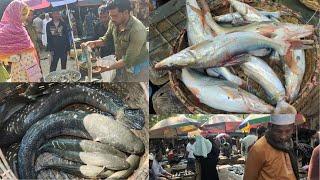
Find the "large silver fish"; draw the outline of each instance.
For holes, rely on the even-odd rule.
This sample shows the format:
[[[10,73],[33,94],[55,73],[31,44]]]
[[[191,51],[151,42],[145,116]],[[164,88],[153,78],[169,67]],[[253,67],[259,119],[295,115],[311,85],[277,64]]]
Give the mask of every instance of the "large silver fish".
[[[189,43],[190,45],[194,45],[199,43],[208,39],[212,39],[214,38],[214,34],[212,34],[212,30],[211,29],[207,24],[205,20],[202,16],[203,12],[200,8],[196,0],[187,0],[186,2],[187,18],[188,16],[187,27],[187,32]],[[231,73],[227,68],[223,67],[219,67],[217,68],[211,68],[211,70],[209,70],[209,73],[213,71],[217,72],[226,79],[239,85],[240,85],[244,82],[240,78]]]
[[[266,104],[264,101],[253,95],[243,90],[233,83],[227,81],[205,76],[198,73],[193,70],[187,69],[182,69],[182,81],[201,103],[205,104],[213,108],[230,112],[243,113],[271,113],[274,108],[270,105]]]
[[[285,82],[286,94],[289,102],[291,102],[295,100],[297,98],[304,75],[305,71],[305,54],[304,50],[295,50],[292,52],[293,56],[293,63],[295,63],[297,67],[298,67],[296,72],[292,72],[289,67],[285,64],[284,63],[285,78]]]
[[[199,43],[207,39],[212,39],[213,37],[211,28],[206,24],[202,15],[202,11],[199,6],[196,0],[188,0],[186,1],[187,19],[187,32],[189,43],[190,45],[194,45]]]
[[[214,34],[227,34],[227,33],[244,31],[247,32],[256,32],[265,36],[269,37],[273,37],[281,35],[282,39],[285,40],[301,38],[309,36],[313,33],[314,29],[313,25],[303,25],[287,23],[277,22],[273,21],[255,22],[254,23],[242,26],[234,27],[223,27],[217,24],[213,18],[210,13],[207,13],[203,16],[205,16],[206,23],[210,26],[213,31]],[[204,11],[206,12],[210,12],[209,6],[205,0],[199,0],[199,1],[203,7]]]
[[[268,48],[276,49],[279,54],[283,56],[287,54],[288,49],[290,48],[290,44],[286,42],[282,41],[276,41],[253,32],[237,32],[218,36],[213,39],[204,41],[200,43],[193,46],[187,48],[163,60],[155,65],[155,68],[184,67],[205,68],[226,66],[238,64],[242,62],[237,56],[247,53],[251,51]]]
[[[248,56],[248,62],[244,63],[240,65],[245,74],[250,78],[259,84],[263,88],[266,93],[268,97],[272,102],[272,104],[275,104],[281,100],[285,99],[285,90],[280,80],[277,76],[276,74],[268,64],[261,59],[253,56]]]

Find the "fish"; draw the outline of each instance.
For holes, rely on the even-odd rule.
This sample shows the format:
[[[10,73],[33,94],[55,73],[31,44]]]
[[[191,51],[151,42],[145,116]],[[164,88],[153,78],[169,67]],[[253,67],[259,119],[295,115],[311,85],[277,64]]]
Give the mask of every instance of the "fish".
[[[18,168],[19,177],[23,179],[35,179],[36,175],[34,158],[36,157],[37,151],[47,140],[61,136],[73,136],[96,141],[107,144],[114,144],[117,149],[126,152],[144,152],[144,143],[127,128],[119,123],[114,123],[110,121],[117,122],[109,118],[105,119],[94,114],[91,117],[88,113],[82,112],[63,111],[58,113],[49,115],[36,123],[29,129],[23,137],[18,154],[18,158],[19,170]],[[119,138],[121,142],[116,142]],[[109,139],[112,142],[108,142]]]
[[[314,32],[314,26],[312,25],[302,25],[298,24],[286,23],[271,21],[254,22],[250,24],[245,25],[236,27],[223,27],[217,24],[210,13],[206,13],[204,16],[206,22],[213,32],[214,33],[218,35],[231,33],[236,32],[255,32],[270,38],[277,37],[281,36],[282,40],[289,40],[293,39],[302,38],[309,36]],[[205,12],[210,12],[210,8],[205,0],[199,0]]]
[[[157,63],[155,66],[156,69],[173,68],[181,68],[185,67],[198,68],[205,68],[214,67],[229,66],[238,64],[243,63],[243,59],[239,59],[238,56],[242,56],[250,51],[262,49],[271,48],[277,51],[280,55],[284,57],[291,54],[290,53],[289,49],[296,48],[302,48],[304,41],[297,41],[293,44],[283,41],[276,41],[272,39],[268,38],[256,33],[250,32],[236,32],[223,35],[219,35],[211,40],[207,40],[193,46],[187,48],[177,53],[172,55]],[[286,57],[286,62],[291,69],[297,68],[295,67],[291,67],[295,64],[291,64],[290,59]]]
[[[4,124],[3,129],[0,133],[0,146],[7,146],[15,142],[18,142],[29,128],[38,121],[48,115],[59,111],[69,105],[76,104],[85,104],[90,105],[105,112],[109,112],[111,114],[119,121],[131,128],[136,129],[142,129],[144,125],[144,115],[142,109],[131,108],[127,105],[117,96],[109,92],[96,88],[80,84],[62,84],[53,87],[50,94],[41,98],[34,103],[28,105],[15,117],[10,118],[6,124]]]
[[[115,172],[111,170],[107,170],[106,168],[102,167],[94,166],[90,165],[86,165],[72,164],[73,165],[67,164],[62,164],[56,163],[58,164],[52,164],[43,166],[38,172],[38,173],[41,171],[51,169],[60,171],[80,177],[93,179],[91,178],[106,178],[110,176]]]
[[[200,8],[196,0],[187,0],[186,2],[187,16],[188,20],[187,25],[187,32],[189,43],[190,45],[194,45],[199,43],[208,39],[213,39],[215,35],[216,34],[212,34],[212,32],[210,28],[206,23],[205,19],[203,18],[203,14],[207,13],[209,12],[203,12]],[[227,68],[223,67],[219,67],[217,68],[213,68],[209,70],[207,70],[207,72],[212,73],[212,71],[216,71],[220,75],[224,77],[224,78],[233,82],[239,83],[241,84],[242,82],[240,78],[232,74]]]
[[[123,170],[128,169],[130,165],[126,162],[124,158],[119,157],[112,154],[108,154],[107,152],[102,153],[100,152],[81,152],[77,151],[61,150],[56,148],[44,147],[46,148],[41,149],[46,152],[53,153],[65,159],[72,161],[94,166],[104,167],[111,170]]]
[[[130,165],[130,168],[126,170],[119,171],[114,173],[106,179],[125,179],[129,177],[134,171],[135,170],[139,167],[140,157],[136,155],[132,154],[134,155],[130,155],[126,160]]]
[[[91,136],[96,141],[110,145],[124,152],[135,154],[139,154],[144,153],[145,147],[142,141],[128,128],[116,121],[111,117],[105,116],[98,114],[94,113],[85,117],[83,123],[86,129]],[[96,126],[97,122],[100,126],[97,130]]]
[[[298,96],[300,89],[301,84],[304,76],[306,64],[305,63],[305,54],[304,50],[294,50],[292,53],[293,58],[293,62],[296,63],[297,68],[298,66],[298,71],[296,72],[291,71],[289,67],[285,64],[283,64],[285,75],[285,85],[287,98],[289,102],[293,102]]]
[[[270,19],[265,16],[260,14],[259,11],[245,3],[240,2],[236,0],[228,0],[232,8],[233,8],[242,15],[243,18],[248,21],[253,22],[259,22],[270,21]]]
[[[216,22],[223,23],[230,23],[235,24],[235,21],[238,24],[247,24],[252,22],[245,20],[239,12],[233,12],[235,13],[230,13],[217,16],[214,17],[214,19]],[[265,16],[266,17],[270,19],[268,20],[276,20],[280,18],[281,14],[279,11],[275,12],[262,11],[258,11],[258,12],[261,16]],[[252,21],[255,22],[257,21]]]
[[[196,0],[188,0],[186,1],[187,21],[187,27],[188,43],[192,45],[197,44],[204,40],[213,38],[212,32],[211,28],[207,25],[205,20],[203,17],[203,13],[198,4]]]
[[[230,70],[229,70],[225,67],[222,67],[218,68],[210,68],[206,69],[207,74],[210,76],[217,77],[221,75],[222,76],[227,80],[236,84],[240,86],[243,86],[245,83],[242,79],[230,72]]]
[[[67,139],[59,138],[50,141],[43,145],[39,150],[40,152],[44,149],[53,148],[55,148],[66,151],[76,151],[81,152],[79,151],[88,152],[96,152],[109,154],[117,156],[122,158],[126,158],[126,154],[116,149],[111,146],[97,142],[92,141],[88,140],[72,139]]]
[[[276,74],[270,66],[263,60],[257,57],[253,56],[248,56],[245,58],[248,58],[246,62],[240,65],[241,68],[246,75],[250,78],[256,82],[263,88],[267,95],[270,100],[271,100],[272,104],[276,104],[280,101],[284,99],[286,94],[285,89],[282,84],[282,83]]]
[[[190,69],[182,69],[182,81],[186,86],[199,101],[199,102],[207,105],[213,108],[220,110],[237,113],[271,113],[274,109],[274,107],[264,102],[264,101],[240,88],[235,84],[225,80],[221,80],[206,76],[205,76]]]

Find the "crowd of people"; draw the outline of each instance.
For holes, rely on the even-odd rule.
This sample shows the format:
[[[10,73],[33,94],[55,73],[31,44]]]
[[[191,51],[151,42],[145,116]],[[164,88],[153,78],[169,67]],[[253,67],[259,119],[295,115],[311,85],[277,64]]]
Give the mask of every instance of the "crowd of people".
[[[0,61],[0,81],[21,82],[38,82],[43,81],[43,73],[40,61],[43,57],[41,55],[41,51],[48,51],[50,56],[50,72],[56,71],[59,60],[61,61],[61,69],[66,69],[68,56],[72,45],[72,33],[76,38],[78,35],[77,29],[79,23],[71,12],[70,15],[70,23],[65,10],[64,12],[52,9],[52,12],[44,14],[35,11],[22,1],[14,0],[5,8],[0,24]],[[147,81],[148,77],[148,66],[147,31],[146,27],[139,19],[132,15],[132,5],[130,0],[114,0],[107,3],[98,8],[98,21],[93,10],[89,10],[84,19],[83,27],[85,36],[90,36],[97,40],[84,43],[80,46],[85,47],[97,48],[100,56],[103,57],[110,55],[115,55],[117,62],[107,67],[95,67],[93,73],[101,73],[117,69],[117,75],[115,81],[129,81],[134,82]]]
[[[228,136],[220,136],[210,135],[205,138],[199,135],[186,141],[180,141],[174,146],[170,143],[166,144],[157,142],[158,146],[154,146],[151,150],[149,172],[151,179],[170,179],[172,174],[169,170],[164,170],[160,163],[163,159],[163,154],[171,167],[185,159],[187,162],[186,170],[194,172],[197,176],[199,175],[201,180],[219,180],[219,175],[217,168],[219,157],[223,156],[231,161],[232,157],[243,157],[245,162],[243,180],[272,179],[278,178],[292,180],[298,179],[302,169],[306,170],[308,179],[313,180],[318,179],[319,175],[319,132],[316,133],[315,140],[313,146],[303,143],[298,143],[292,139],[295,127],[295,115],[283,114],[271,115],[271,120],[266,127],[262,125],[252,129],[247,135],[243,134],[235,134]]]

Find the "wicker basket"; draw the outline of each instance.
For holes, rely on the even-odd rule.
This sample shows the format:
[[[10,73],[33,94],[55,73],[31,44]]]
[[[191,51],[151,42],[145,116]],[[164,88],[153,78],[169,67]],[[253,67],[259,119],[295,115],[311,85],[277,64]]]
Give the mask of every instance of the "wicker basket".
[[[115,94],[125,101],[130,107],[135,108],[141,108],[145,115],[145,127],[141,130],[132,130],[136,135],[141,138],[145,145],[145,153],[141,157],[139,168],[133,173],[129,179],[134,179],[143,180],[148,179],[148,168],[149,162],[148,158],[149,150],[149,139],[147,127],[149,127],[148,121],[149,117],[149,111],[147,99],[148,95],[146,93],[144,85],[137,83],[101,83],[101,88],[109,91],[110,92]],[[74,176],[68,175],[62,172],[51,170],[45,170],[38,175],[38,178],[43,179],[59,179],[63,178],[72,179],[78,179]],[[5,154],[6,158],[9,162],[10,165],[12,165],[16,159],[15,155],[17,154],[18,148],[14,148],[18,144],[12,146],[13,148],[9,148]],[[90,107],[86,105],[80,104],[77,104],[66,107],[66,110],[81,110],[90,112]],[[41,159],[38,159],[39,162],[46,162],[53,159],[53,155],[47,154],[49,155],[42,156]],[[21,84],[16,84],[16,88],[21,86]],[[19,91],[26,90],[26,86]]]
[[[313,101],[313,96],[309,95],[312,90],[316,87],[319,79],[319,69],[320,65],[319,54],[319,47],[316,34],[310,37],[316,41],[313,49],[306,50],[306,68],[305,73],[299,94],[297,99],[292,105],[300,112],[304,106],[304,104],[309,101]],[[181,70],[171,70],[169,73],[170,84],[172,89],[176,95],[184,105],[188,108],[190,112],[195,113],[227,113],[224,111],[218,110],[210,107],[197,101],[196,98],[186,87],[179,79],[180,78]],[[281,11],[286,12],[286,16],[282,16],[280,20],[284,22],[296,23],[303,23],[302,19],[300,15],[296,13],[282,5],[268,1],[267,3],[262,4],[260,3],[250,4],[258,9],[262,9],[270,11]],[[251,80],[249,81],[250,87],[245,90],[256,95],[267,102],[269,101],[266,96],[261,87],[256,83]],[[186,31],[184,30],[177,39],[174,48],[174,52],[177,52],[187,47],[188,47]],[[228,12],[229,8],[221,4],[215,5],[210,4],[211,11],[216,13],[213,15],[220,15]],[[282,71],[282,67],[273,65],[272,67],[284,85],[284,74]],[[241,72],[239,67],[235,66],[231,68],[234,70],[234,73],[245,80],[248,80],[247,76],[242,72]]]

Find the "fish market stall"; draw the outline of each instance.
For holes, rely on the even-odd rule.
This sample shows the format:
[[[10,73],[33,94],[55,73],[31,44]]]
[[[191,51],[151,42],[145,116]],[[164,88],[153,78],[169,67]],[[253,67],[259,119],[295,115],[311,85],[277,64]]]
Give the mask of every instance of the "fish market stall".
[[[168,80],[172,91],[185,107],[181,109],[182,113],[186,108],[190,113],[272,113],[276,105],[285,107],[290,111],[303,112],[304,103],[318,102],[312,98],[311,94],[318,85],[319,69],[319,48],[317,34],[314,26],[306,24],[298,13],[282,5],[269,1],[262,3],[249,3],[245,7],[254,7],[253,14],[247,14],[241,9],[238,1],[229,1],[232,3],[222,3],[222,1],[182,1],[177,2],[173,0],[153,11],[151,15],[150,36],[150,56],[153,67],[150,71],[150,80],[155,85],[164,85]],[[301,47],[294,47],[290,58],[287,52],[280,56],[273,53],[282,51],[273,45],[272,38],[287,39],[291,42],[293,37],[301,43]],[[259,36],[270,43],[266,49],[276,49],[271,54],[251,43],[262,40],[254,39]],[[203,10],[207,13],[203,25],[198,23],[202,18],[196,11]],[[155,103],[153,108],[156,113],[163,111]],[[230,5],[236,13],[229,15]],[[171,102],[169,98],[165,100],[160,97],[158,101],[164,101]],[[260,76],[258,72],[262,72],[269,76]],[[168,91],[163,97],[171,97]],[[252,33],[246,32],[256,32],[258,36],[254,37]],[[191,68],[200,69],[200,73],[195,71]],[[231,54],[226,53],[230,51],[224,47],[230,48]],[[201,40],[209,40],[201,44]],[[232,55],[232,47],[236,53]],[[251,54],[246,57],[245,52]],[[170,4],[175,5],[170,8]],[[255,104],[253,108],[250,104]],[[169,108],[167,113],[171,113]],[[251,61],[244,64],[247,60]],[[220,102],[229,102],[224,104]],[[221,55],[217,54],[222,51]],[[223,36],[218,34],[226,34]]]
[[[58,84],[60,83],[36,84],[29,85],[21,83],[11,87],[0,87],[1,91],[0,102],[1,109],[0,114],[1,118],[0,125],[1,130],[0,147],[13,173],[20,179],[61,179],[104,178],[108,177],[113,178],[146,179],[148,175],[148,138],[147,131],[148,121],[144,121],[148,117],[147,94],[140,83],[103,83],[99,84],[91,83]]]

